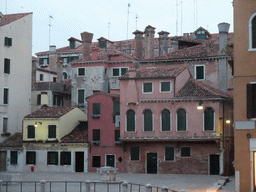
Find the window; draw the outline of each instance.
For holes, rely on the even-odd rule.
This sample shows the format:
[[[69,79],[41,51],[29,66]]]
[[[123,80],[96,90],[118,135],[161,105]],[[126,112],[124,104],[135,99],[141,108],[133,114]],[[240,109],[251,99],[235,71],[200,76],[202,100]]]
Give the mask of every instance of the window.
[[[43,81],[44,79],[44,75],[42,74],[40,74],[40,81]]]
[[[115,141],[120,141],[120,130],[115,130]]]
[[[67,73],[65,72],[63,72],[63,79],[67,79]]]
[[[75,41],[70,41],[70,49],[75,49]]]
[[[247,84],[247,117],[248,119],[255,118],[256,118],[256,83],[249,83],[251,84]]]
[[[41,94],[38,94],[37,97],[37,105],[41,105]]]
[[[3,104],[8,104],[9,100],[8,102],[9,98],[9,89],[8,88],[4,88],[4,95],[3,100]]]
[[[113,113],[115,114],[119,114],[120,112],[120,102],[121,101],[117,100],[113,102],[113,109],[114,109]]]
[[[32,151],[27,151],[26,154],[26,164],[34,164],[35,166],[36,162],[36,152]]]
[[[84,105],[84,95],[85,93],[83,89],[79,90],[78,91],[78,104],[79,106]]]
[[[63,58],[63,63],[68,63],[68,58],[66,57]]]
[[[177,112],[177,131],[185,131],[187,130],[187,126],[186,123],[187,125],[186,118],[186,111],[183,109],[179,109]]]
[[[100,129],[94,129],[93,132],[93,141],[98,142],[100,141]]]
[[[60,165],[71,165],[71,152],[60,152]]]
[[[204,75],[205,76],[204,74],[205,72],[204,66],[200,65],[201,66],[195,66],[195,79],[200,80],[201,80],[205,79]]]
[[[126,115],[126,119],[127,129],[126,127],[127,132],[135,132],[135,114],[134,110],[131,110],[131,109],[127,111]]]
[[[214,112],[211,108],[207,108],[204,112],[204,130],[207,131],[213,131],[214,129]]]
[[[148,109],[144,111],[144,131],[153,131],[153,115],[151,111],[151,110]]]
[[[165,160],[168,161],[174,161],[174,147],[166,147],[165,150]]]
[[[85,68],[78,68],[78,76],[85,76]]]
[[[256,48],[256,13],[254,13],[251,17],[249,21],[249,50],[255,50]]]
[[[10,74],[10,59],[5,58],[4,61],[4,73],[6,74]]]
[[[34,139],[35,137],[35,129],[34,125],[28,125],[28,129],[27,138],[30,139]]]
[[[12,38],[5,37],[5,46],[12,46]]]
[[[101,157],[99,156],[92,156],[92,167],[101,167]]]
[[[58,165],[58,152],[48,152],[47,155],[47,165]]]
[[[181,157],[190,157],[190,152],[191,154],[190,150],[190,147],[181,147]]]
[[[136,147],[132,147],[131,146],[130,151],[131,160],[139,160],[140,153],[139,148],[138,146],[134,146]]]
[[[143,83],[143,93],[153,93],[153,84],[151,83]]]
[[[170,111],[168,109],[164,109],[161,114],[162,131],[171,131],[171,124]]]
[[[171,82],[161,82],[160,88],[160,92],[171,92]]]
[[[129,69],[128,67],[125,67],[121,68],[114,68],[112,69],[112,73],[113,77],[118,77],[123,75],[127,73]]]
[[[53,77],[53,82],[57,82],[57,77]]]
[[[7,133],[8,129],[8,118],[4,117],[3,120],[3,133]]]
[[[56,125],[48,125],[48,138],[53,139],[57,138],[56,137]]]
[[[93,103],[93,115],[100,115],[100,103]]]
[[[44,65],[48,65],[49,63],[49,58],[39,58],[39,64],[42,65],[43,64]]]
[[[11,151],[10,156],[10,164],[13,165],[17,165],[18,156],[18,152],[16,151]]]

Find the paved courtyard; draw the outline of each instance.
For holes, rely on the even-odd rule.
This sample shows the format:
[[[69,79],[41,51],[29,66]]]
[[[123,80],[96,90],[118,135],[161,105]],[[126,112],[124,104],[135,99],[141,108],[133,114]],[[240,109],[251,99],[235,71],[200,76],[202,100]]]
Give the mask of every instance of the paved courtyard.
[[[216,182],[221,178],[221,176],[205,175],[191,175],[169,174],[139,174],[125,173],[121,173],[117,175],[116,181],[126,181],[130,183],[145,184],[149,183],[153,186],[161,187],[166,185],[170,189],[178,191],[184,188],[188,192],[205,192],[209,188]],[[84,181],[88,180],[92,181],[97,180],[101,180],[101,176],[100,176],[95,173],[20,173],[22,181],[38,181],[42,180],[51,181]],[[234,177],[232,176],[227,184],[219,192],[234,192],[235,188]]]

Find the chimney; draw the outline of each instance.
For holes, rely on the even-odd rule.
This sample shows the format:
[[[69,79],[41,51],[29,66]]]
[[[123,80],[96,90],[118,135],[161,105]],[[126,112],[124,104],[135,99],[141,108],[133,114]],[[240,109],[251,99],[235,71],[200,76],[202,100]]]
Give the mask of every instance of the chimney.
[[[0,19],[4,17],[2,16],[4,16],[2,12],[0,12]]]
[[[172,44],[171,48],[171,52],[177,51],[178,49],[178,40],[174,39],[171,41],[171,46]]]
[[[224,92],[227,92],[227,60],[225,56],[226,55],[225,50],[227,43],[228,32],[229,30],[230,24],[226,23],[220,23],[219,25],[218,23],[219,35],[219,53],[218,51],[219,58],[219,89]]]
[[[60,83],[62,81],[63,77],[63,62],[62,61],[58,61],[56,64],[57,79],[57,82]]]
[[[54,45],[50,45],[49,48],[49,66],[48,66],[50,69],[55,71],[57,66],[56,67],[56,63],[58,62],[58,55],[56,51],[56,46]]]
[[[56,52],[56,46],[54,45],[50,45],[49,50],[51,52]]]
[[[154,40],[155,28],[149,25],[145,28],[144,35],[145,33],[145,59],[148,59],[154,57]]]
[[[168,38],[169,32],[163,31],[162,31],[158,33],[159,35],[159,55],[162,55],[168,53]]]
[[[83,58],[87,60],[91,60],[91,43],[93,38],[93,34],[88,32],[84,32],[80,34],[82,35],[81,36],[83,44]]]
[[[138,30],[137,30],[134,32],[133,33],[135,36],[135,56],[138,60],[142,60],[143,58],[143,32]]]

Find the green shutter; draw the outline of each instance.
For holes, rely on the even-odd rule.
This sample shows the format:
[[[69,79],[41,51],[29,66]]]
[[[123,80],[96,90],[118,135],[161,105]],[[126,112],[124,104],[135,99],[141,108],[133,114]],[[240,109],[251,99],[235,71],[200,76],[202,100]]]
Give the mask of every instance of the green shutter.
[[[78,104],[84,104],[84,90],[78,90]]]
[[[181,147],[181,157],[190,157],[190,147]]]
[[[120,112],[120,101],[116,100],[115,102],[114,100],[114,114],[117,114],[115,113],[119,114]]]
[[[204,66],[197,66],[196,69],[196,79],[204,79]]]
[[[93,103],[93,115],[100,115],[100,103]]]
[[[121,68],[121,76],[127,73],[128,72],[128,68]]]
[[[18,154],[17,151],[11,151],[11,159],[10,164],[15,165],[17,165]]]
[[[133,147],[131,147],[130,150],[130,154],[131,152],[130,157],[131,155],[131,160],[139,160],[140,152],[139,154],[140,150],[139,152],[139,147],[137,146]]]
[[[135,130],[135,112],[132,110],[128,110],[127,113],[127,131],[130,132],[134,132]]]
[[[178,122],[177,129],[179,131],[186,131],[186,113],[184,109],[179,109],[177,113],[177,118],[178,120],[177,124]]]
[[[153,131],[153,121],[152,112],[150,110],[146,110],[144,113],[144,131]]]
[[[170,82],[161,82],[161,92],[169,92],[170,90]]]
[[[170,131],[170,111],[166,109],[162,111],[162,131]]]
[[[9,94],[9,89],[5,88],[4,89],[4,98],[3,102],[4,104],[8,104],[8,94],[9,96],[8,92]]]
[[[214,129],[214,113],[212,109],[211,108],[207,108],[204,113],[204,125],[205,131],[213,131]]]
[[[255,16],[252,20],[251,27],[252,25],[251,31],[252,29],[252,48],[256,48],[256,18]]]
[[[119,76],[119,68],[114,68],[113,71],[113,76]]]
[[[100,141],[100,130],[98,129],[94,129],[93,132],[93,141]]]
[[[48,138],[56,138],[56,125],[48,125]]]
[[[152,91],[152,83],[143,83],[143,92],[146,93],[151,93]]]
[[[174,147],[166,147],[165,150],[165,160],[173,161],[174,159]]]
[[[115,141],[120,141],[120,130],[115,130]]]

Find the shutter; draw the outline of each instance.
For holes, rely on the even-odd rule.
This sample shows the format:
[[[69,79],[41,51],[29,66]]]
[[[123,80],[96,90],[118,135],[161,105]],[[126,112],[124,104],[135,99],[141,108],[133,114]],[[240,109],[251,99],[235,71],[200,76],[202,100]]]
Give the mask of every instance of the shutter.
[[[65,153],[64,152],[60,152],[60,165],[64,165]]]
[[[93,114],[96,115],[100,115],[100,103],[93,103]]]
[[[120,130],[115,130],[115,141],[120,141]]]
[[[119,115],[120,111],[120,102],[118,101],[114,101],[114,114],[118,113]]]
[[[184,109],[182,109],[178,110],[177,114],[178,118],[178,131],[186,131],[186,113]]]
[[[131,147],[130,151],[131,149],[131,160],[139,160],[139,154],[140,156],[139,151],[139,147],[138,146],[134,147]]]
[[[55,165],[58,165],[58,152],[54,152],[55,160]]]
[[[8,37],[5,37],[5,44],[3,45],[8,45]]]
[[[84,104],[84,90],[78,90],[78,103],[80,104]]]
[[[127,113],[127,131],[135,131],[135,112],[133,110],[129,110]]]
[[[30,152],[32,153],[32,157],[34,162],[32,164],[36,165],[36,152]]]
[[[165,150],[165,160],[172,160],[173,162],[174,158],[174,147],[166,147]]]
[[[12,46],[12,38],[8,38],[8,45],[11,46]]]
[[[162,131],[170,131],[170,114],[169,110],[165,109],[164,111],[163,109],[162,116]]]
[[[144,113],[144,131],[152,131],[153,130],[152,127],[153,127],[152,124],[152,112],[150,110],[146,110]]]
[[[247,118],[249,119],[253,118],[253,97],[252,99],[253,95],[253,85],[255,84],[247,84]]]
[[[93,141],[100,141],[100,130],[96,129],[98,130],[93,130]]]

